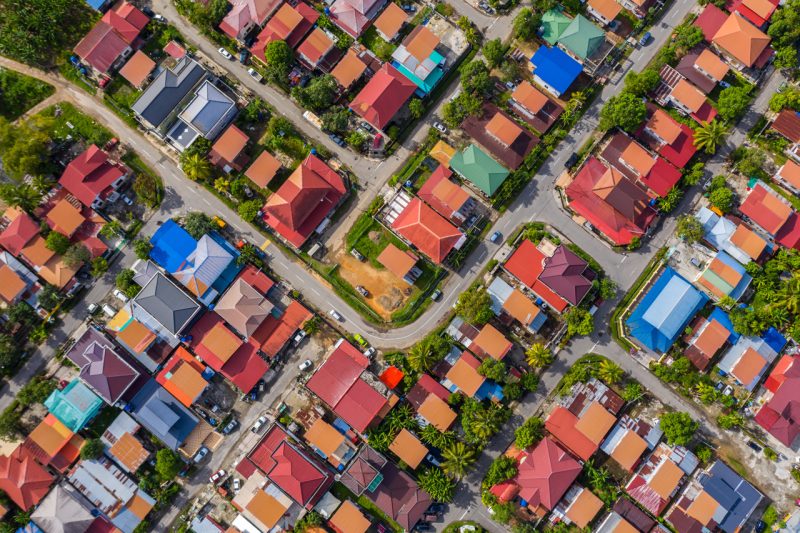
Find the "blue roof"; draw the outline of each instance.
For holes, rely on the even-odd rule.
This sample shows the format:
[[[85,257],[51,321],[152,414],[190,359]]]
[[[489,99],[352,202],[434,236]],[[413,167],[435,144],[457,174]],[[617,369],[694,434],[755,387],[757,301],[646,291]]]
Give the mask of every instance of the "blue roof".
[[[735,330],[729,315],[722,309],[715,306],[708,318],[708,321],[715,320],[725,327],[730,333],[730,334],[727,340],[731,345],[737,342],[740,336]]]
[[[173,220],[168,220],[154,233],[150,240],[153,247],[150,253],[150,258],[168,272],[173,273],[177,272],[185,264],[187,257],[197,248],[197,241],[184,229]]]
[[[764,342],[777,353],[780,353],[787,344],[787,340],[775,327],[770,327],[761,337]]]
[[[740,528],[758,505],[763,497],[761,493],[724,463],[718,459],[707,472],[700,473],[698,478],[705,491],[728,512],[723,516],[719,516],[719,512],[715,513],[714,519],[718,523],[721,530],[727,533],[732,533]]]
[[[91,7],[96,10],[100,10],[100,8],[107,2],[104,0],[86,0],[86,3]]]
[[[698,290],[668,266],[642,299],[626,322],[633,336],[649,349],[660,352],[666,352],[682,332],[686,325],[705,304],[708,300],[707,296]]]
[[[430,72],[425,79],[420,78],[398,61],[394,60],[390,63],[418,87],[417,94],[423,97],[430,93],[444,76],[444,70],[438,66],[432,70]],[[445,59],[438,51],[433,51],[429,57],[432,62],[437,65],[441,64]]]
[[[87,425],[89,421],[95,417],[104,404],[103,400],[76,377],[62,390],[54,390],[49,397],[45,400],[44,404],[55,417],[73,432],[78,432]]]
[[[548,85],[562,94],[567,91],[572,84],[582,71],[582,66],[581,64],[559,48],[551,48],[544,46],[540,46],[531,59],[531,63],[534,65],[535,75]]]

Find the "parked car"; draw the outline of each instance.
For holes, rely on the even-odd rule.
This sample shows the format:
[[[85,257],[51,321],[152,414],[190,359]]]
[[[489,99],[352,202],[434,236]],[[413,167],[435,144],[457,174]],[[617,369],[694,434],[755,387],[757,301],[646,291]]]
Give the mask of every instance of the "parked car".
[[[362,262],[366,261],[366,259],[364,255],[360,253],[357,249],[353,248],[350,251],[350,253],[353,257]]]
[[[121,301],[121,302],[126,303],[129,301],[129,297],[119,289],[114,289],[112,293],[114,297]]]
[[[502,240],[502,234],[498,231],[494,231],[496,232],[493,232],[489,239],[491,243],[496,243]]]
[[[233,489],[235,493],[238,493],[241,488],[241,480],[238,478],[234,478],[233,483]]]
[[[160,14],[155,14],[152,18],[157,21],[161,23],[167,23],[167,19],[163,16]]]
[[[762,520],[760,520],[756,523],[755,528],[755,532],[758,533],[762,533],[766,530],[767,524]]]
[[[415,531],[426,532],[435,531],[435,527],[428,522],[424,522],[420,521],[422,522],[418,522],[414,529]]]
[[[107,317],[112,318],[116,315],[116,310],[107,304],[103,304],[101,308],[103,312]]]
[[[760,453],[762,451],[762,447],[750,440],[748,440],[747,445],[749,447],[755,451]]]
[[[409,13],[415,13],[417,10],[416,6],[412,4],[404,4],[402,7],[403,10]]]
[[[442,296],[442,292],[440,289],[436,289],[431,295],[431,299],[434,301],[438,301]]]
[[[365,350],[364,355],[369,358],[373,357],[375,355],[376,351],[377,350],[373,347],[370,347]]]
[[[641,38],[639,41],[639,46],[645,46],[649,43],[652,38],[652,36],[650,32],[645,32],[645,33]]]
[[[232,419],[222,430],[222,434],[226,435],[230,434],[239,424],[239,423],[236,419]]]
[[[266,382],[262,379],[260,379],[257,383],[257,389],[259,394],[263,394],[266,390]]]
[[[266,416],[263,415],[259,417],[251,428],[252,433],[258,433],[262,427],[266,424],[267,420]]]
[[[121,197],[122,200],[126,205],[131,206],[132,206],[134,202],[133,201],[130,197],[124,194]]]
[[[329,310],[329,315],[338,321],[343,321],[343,317],[339,312],[334,309]]]
[[[302,371],[305,371],[311,368],[313,364],[311,360],[307,359],[301,363],[300,364],[298,368]]]
[[[209,478],[210,483],[215,485],[220,482],[225,475],[226,474],[225,470],[221,469],[220,469]]]
[[[364,287],[358,284],[355,288],[363,297],[368,298],[370,295],[369,291]]]
[[[263,80],[263,76],[254,69],[250,67],[247,71],[248,75],[249,75],[258,82],[261,83]]]
[[[233,60],[233,57],[231,53],[227,51],[224,47],[219,47],[218,51],[222,56],[229,60]]]
[[[242,64],[246,64],[247,60],[249,56],[249,52],[246,48],[242,48],[239,52],[239,62]]]
[[[729,396],[733,394],[733,388],[731,385],[727,385],[724,390],[722,395]]]
[[[98,310],[100,306],[96,303],[92,303],[87,306],[87,311],[90,315],[94,315]]]
[[[192,461],[196,464],[200,463],[206,457],[209,452],[209,451],[208,447],[202,446],[195,455]]]
[[[440,122],[436,121],[433,122],[433,127],[439,131],[445,135],[448,131],[447,127]]]
[[[439,503],[434,503],[429,506],[428,511],[428,512],[440,514],[440,513],[444,513],[446,509],[445,504]]]
[[[565,168],[570,168],[575,165],[578,161],[578,154],[573,152],[569,157],[565,163]]]
[[[295,346],[300,344],[305,337],[307,336],[307,332],[304,330],[300,330],[295,336],[293,340],[293,343]]]

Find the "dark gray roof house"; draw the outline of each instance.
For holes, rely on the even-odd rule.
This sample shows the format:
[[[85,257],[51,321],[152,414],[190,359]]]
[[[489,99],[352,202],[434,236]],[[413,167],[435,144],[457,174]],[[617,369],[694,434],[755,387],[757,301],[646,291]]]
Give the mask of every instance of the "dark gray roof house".
[[[177,450],[184,442],[200,421],[197,417],[154,380],[150,379],[128,405],[126,409],[134,418],[140,424],[167,446],[173,450]]]
[[[131,302],[132,316],[156,332],[166,332],[175,338],[188,326],[201,309],[200,305],[174,283],[161,273],[157,273],[145,284],[140,292]]]

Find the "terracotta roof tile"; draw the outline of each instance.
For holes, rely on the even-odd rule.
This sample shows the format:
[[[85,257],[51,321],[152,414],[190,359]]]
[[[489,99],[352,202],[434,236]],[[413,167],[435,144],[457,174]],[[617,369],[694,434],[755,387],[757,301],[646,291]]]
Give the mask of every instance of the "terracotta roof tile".
[[[756,260],[760,257],[768,243],[759,235],[743,224],[739,224],[730,238],[730,242],[749,255],[751,259]]]
[[[689,82],[685,79],[681,79],[672,90],[671,97],[672,97],[683,105],[693,113],[697,112],[703,105],[706,101],[705,95]]]
[[[635,141],[631,140],[623,151],[620,157],[626,164],[634,169],[642,177],[647,176],[652,169],[656,162],[656,158]]]
[[[488,355],[497,360],[501,360],[505,357],[512,347],[512,343],[499,331],[495,327],[490,324],[485,324],[476,337],[474,338],[470,347],[475,348],[476,346],[481,353],[476,354],[480,356]]]
[[[686,510],[686,514],[699,522],[704,526],[708,525],[711,520],[714,516],[720,504],[708,493],[704,490],[701,490]]]
[[[155,62],[143,52],[139,50],[127,61],[119,71],[119,74],[128,81],[135,87],[140,87],[144,82],[155,67]]]
[[[212,147],[212,151],[222,158],[225,161],[230,163],[234,162],[245,147],[249,139],[247,135],[234,125],[232,123],[219,137]]]
[[[511,146],[519,137],[523,133],[521,127],[502,113],[497,112],[488,123],[485,130],[491,135],[507,146]]]
[[[439,430],[443,432],[449,430],[457,417],[457,413],[449,406],[447,402],[434,394],[428,394],[427,398],[421,404],[417,411],[419,415]]]
[[[741,383],[745,386],[749,386],[768,363],[757,351],[752,348],[748,348],[742,355],[740,359],[732,369],[731,374]]]
[[[349,500],[345,500],[329,520],[329,525],[333,527],[338,533],[365,533],[370,528],[371,523],[356,505]],[[396,5],[393,2],[389,5]]]
[[[587,409],[577,421],[576,428],[595,444],[599,445],[616,422],[616,417],[604,408],[600,403],[595,401],[591,403]]]
[[[376,260],[396,276],[401,279],[417,264],[418,258],[412,253],[408,251],[402,250],[390,242],[379,255]]]
[[[366,70],[367,66],[352,49],[348,49],[347,54],[342,58],[331,72],[331,74],[346,91],[355,81],[359,79]]]
[[[778,171],[776,176],[795,188],[800,190],[800,165],[789,158]]]
[[[326,33],[321,28],[317,28],[310,33],[297,49],[297,52],[303,56],[314,66],[318,64],[332,47],[334,43]]]
[[[403,44],[411,55],[420,61],[428,59],[440,41],[439,37],[435,34],[426,26],[420,25],[415,28],[403,42]]]
[[[388,448],[411,468],[416,469],[429,452],[428,448],[413,434],[406,429],[402,429],[398,434]]]
[[[666,112],[659,108],[653,114],[647,124],[646,127],[654,133],[661,139],[668,144],[675,142],[682,132],[680,125]]]
[[[201,344],[224,363],[230,358],[243,343],[243,341],[225,326],[222,322],[218,322],[206,333],[200,341]]]
[[[445,167],[449,167],[450,159],[456,154],[456,149],[448,144],[443,140],[439,140],[430,151],[429,155]]]
[[[21,278],[19,274],[6,264],[0,265],[0,297],[5,303],[10,304],[15,302],[20,296],[27,286],[26,282]]]
[[[286,513],[287,509],[284,505],[275,498],[262,490],[258,490],[247,505],[246,510],[250,512],[253,516],[265,526],[270,529],[276,526],[281,517]]]
[[[269,152],[264,150],[247,169],[244,174],[248,178],[255,184],[262,188],[266,188],[281,167],[281,163]]]
[[[449,253],[463,238],[463,234],[452,224],[446,219],[442,217],[418,198],[414,198],[397,217],[392,224],[392,229],[423,252],[432,260],[437,263],[442,263]]]
[[[408,20],[408,16],[404,10],[397,4],[393,2],[389,2],[380,16],[375,20],[374,25],[377,30],[386,38],[390,40],[394,39],[397,35],[405,22]]]
[[[611,453],[611,457],[627,471],[632,471],[638,461],[647,448],[647,443],[638,434],[628,429],[617,445]]]
[[[739,61],[748,67],[752,67],[756,61],[770,42],[770,38],[738,13],[732,13],[714,36],[712,42],[726,51]]]
[[[454,384],[458,389],[469,397],[473,397],[485,380],[485,378],[478,373],[476,369],[479,363],[474,357],[467,353],[463,353],[460,357],[447,373],[446,378]]]
[[[512,94],[511,98],[533,114],[540,112],[548,102],[549,98],[543,93],[534,87],[530,82],[523,80],[516,88]]]
[[[614,0],[589,0],[587,5],[607,20],[614,20],[621,11],[622,7],[619,3]]]
[[[649,481],[648,484],[655,492],[665,500],[669,500],[671,495],[684,475],[682,470],[670,459],[664,459],[663,461]]]
[[[139,441],[131,434],[126,432],[117,440],[109,450],[110,454],[131,472],[136,472],[141,465],[147,460],[149,453]]]
[[[329,457],[333,455],[344,440],[344,435],[328,423],[321,419],[317,419],[305,433],[305,439],[313,446],[320,450],[325,456]]]
[[[86,220],[81,211],[64,198],[57,202],[47,214],[46,219],[51,228],[69,237],[71,237]]]
[[[729,71],[729,66],[725,62],[709,49],[705,48],[699,55],[695,61],[695,65],[713,77],[716,81],[721,81]]]
[[[702,333],[695,339],[694,346],[698,349],[705,355],[710,358],[724,345],[730,335],[730,333],[725,326],[715,319],[712,319],[704,329]]]
[[[587,527],[590,522],[594,519],[603,507],[603,502],[588,489],[584,488],[566,511],[566,515],[577,527],[582,529]]]
[[[507,314],[511,316],[522,324],[526,326],[530,324],[543,312],[534,302],[518,289],[515,289],[503,304],[503,309]]]

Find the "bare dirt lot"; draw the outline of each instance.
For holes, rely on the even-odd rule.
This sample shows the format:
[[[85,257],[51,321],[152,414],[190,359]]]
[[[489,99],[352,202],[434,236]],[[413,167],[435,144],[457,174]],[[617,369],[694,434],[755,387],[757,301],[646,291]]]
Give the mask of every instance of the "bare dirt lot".
[[[342,278],[355,287],[360,284],[369,291],[370,297],[365,299],[368,305],[372,308],[382,317],[387,320],[391,319],[391,314],[402,307],[407,299],[411,294],[413,288],[387,270],[378,270],[368,262],[361,262],[340,249],[335,259],[340,265],[339,272]]]

